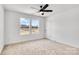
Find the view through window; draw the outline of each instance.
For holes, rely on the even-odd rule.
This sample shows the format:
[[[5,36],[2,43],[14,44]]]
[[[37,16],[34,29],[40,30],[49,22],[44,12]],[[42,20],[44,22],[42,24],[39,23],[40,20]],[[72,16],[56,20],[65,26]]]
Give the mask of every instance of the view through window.
[[[30,27],[30,20],[25,18],[20,18],[20,35],[26,35],[30,33],[29,31]]]
[[[32,33],[36,33],[39,32],[39,21],[37,20],[32,20],[31,24],[32,28],[32,30],[31,28]]]
[[[32,20],[25,18],[20,18],[20,35],[27,35],[31,33],[34,34],[34,33],[38,33],[39,31],[39,20]]]

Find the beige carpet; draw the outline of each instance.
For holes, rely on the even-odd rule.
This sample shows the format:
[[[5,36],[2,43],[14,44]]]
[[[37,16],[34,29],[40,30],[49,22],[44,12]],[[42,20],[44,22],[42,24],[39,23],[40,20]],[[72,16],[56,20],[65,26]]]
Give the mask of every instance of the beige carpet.
[[[76,48],[66,45],[59,43],[49,40],[45,39],[40,39],[42,40],[31,41],[22,43],[16,44],[5,46],[4,50],[3,50],[2,54],[7,55],[78,55],[79,53],[79,49],[77,48]]]

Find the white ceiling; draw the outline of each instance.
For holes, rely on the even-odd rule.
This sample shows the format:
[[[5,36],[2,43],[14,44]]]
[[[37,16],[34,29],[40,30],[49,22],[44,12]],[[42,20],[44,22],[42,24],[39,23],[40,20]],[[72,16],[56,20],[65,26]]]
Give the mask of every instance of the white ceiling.
[[[43,16],[41,15],[41,13],[38,12],[38,10],[40,9],[40,6],[41,4],[6,4],[4,6],[5,9],[12,10],[12,11],[18,11],[18,12],[27,13],[27,14],[37,15],[37,16],[47,17],[50,16],[51,14],[56,14],[56,13],[64,12],[73,8],[79,7],[79,4],[51,4],[49,6],[47,9],[52,9],[54,11],[50,13],[47,12],[47,13],[45,13],[45,15],[43,15]],[[37,9],[34,9],[34,8],[37,8]],[[34,8],[31,7],[34,7]],[[37,9],[38,9],[38,10]]]

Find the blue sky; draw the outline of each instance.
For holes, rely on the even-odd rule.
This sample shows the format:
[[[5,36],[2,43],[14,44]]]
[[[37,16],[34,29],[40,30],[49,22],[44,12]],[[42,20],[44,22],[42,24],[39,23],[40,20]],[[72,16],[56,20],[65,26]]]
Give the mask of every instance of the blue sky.
[[[28,18],[26,21],[26,18],[20,18],[20,24],[23,25],[30,25],[30,20]],[[31,22],[32,26],[39,26],[39,21],[37,20],[32,20],[32,24]]]

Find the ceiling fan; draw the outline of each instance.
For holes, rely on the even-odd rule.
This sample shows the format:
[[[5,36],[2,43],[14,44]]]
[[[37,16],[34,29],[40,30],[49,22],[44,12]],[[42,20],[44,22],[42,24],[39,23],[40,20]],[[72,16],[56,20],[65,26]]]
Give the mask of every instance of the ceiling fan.
[[[47,7],[49,7],[49,4],[45,4],[45,5],[38,6],[41,8],[39,9],[32,7],[31,8],[39,10],[37,11],[42,13],[40,14],[43,15],[44,15],[44,12],[53,12],[53,10],[47,10]]]

